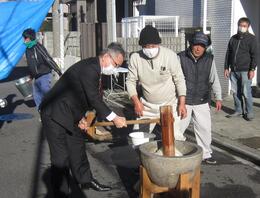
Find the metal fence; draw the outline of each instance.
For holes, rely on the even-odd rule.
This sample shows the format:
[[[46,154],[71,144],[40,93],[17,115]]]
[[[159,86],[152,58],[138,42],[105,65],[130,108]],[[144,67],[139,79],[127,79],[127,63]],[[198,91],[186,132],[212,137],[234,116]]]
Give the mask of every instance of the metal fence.
[[[141,31],[146,25],[151,25],[157,29],[161,37],[178,37],[179,23],[179,16],[152,16],[144,15],[146,16],[131,17],[123,18],[122,21],[122,37],[127,38],[138,38]]]

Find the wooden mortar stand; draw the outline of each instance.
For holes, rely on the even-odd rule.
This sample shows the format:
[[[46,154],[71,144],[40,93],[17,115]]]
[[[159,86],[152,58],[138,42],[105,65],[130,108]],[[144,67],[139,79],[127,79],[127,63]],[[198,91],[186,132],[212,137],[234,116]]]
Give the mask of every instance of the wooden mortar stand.
[[[152,194],[161,193],[167,193],[166,197],[173,198],[184,198],[188,197],[193,198],[200,198],[200,166],[195,170],[195,174],[192,181],[191,180],[193,172],[184,173],[180,175],[179,180],[175,188],[171,189],[171,188],[159,186],[153,183],[150,179],[145,168],[142,166],[140,166],[140,176],[141,180],[140,191],[140,198],[151,198]],[[162,135],[163,155],[167,157],[175,156],[174,132],[173,124],[174,120],[172,110],[172,106],[164,106],[160,108],[161,127],[162,129]]]

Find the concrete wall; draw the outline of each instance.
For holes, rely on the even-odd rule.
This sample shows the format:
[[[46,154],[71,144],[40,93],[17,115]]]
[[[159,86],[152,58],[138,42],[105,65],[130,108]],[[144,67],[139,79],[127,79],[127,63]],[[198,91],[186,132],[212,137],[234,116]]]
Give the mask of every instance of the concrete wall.
[[[65,45],[64,50],[64,56],[68,55],[73,56],[80,57],[80,32],[64,32],[64,41]],[[53,33],[51,32],[44,32],[43,44],[51,55],[52,55],[53,51]]]
[[[77,62],[81,59],[80,40],[80,32],[64,32],[64,44],[65,42],[64,51],[64,71],[70,67],[72,65]],[[51,55],[53,54],[53,33],[51,32],[44,32],[43,44]],[[59,66],[59,59],[55,59],[55,60]]]

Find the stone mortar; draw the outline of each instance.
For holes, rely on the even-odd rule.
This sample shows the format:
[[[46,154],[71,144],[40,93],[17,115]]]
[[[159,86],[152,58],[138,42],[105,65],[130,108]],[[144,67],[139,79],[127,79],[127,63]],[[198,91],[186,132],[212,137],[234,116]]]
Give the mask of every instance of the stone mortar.
[[[188,142],[184,141],[175,141],[175,145],[177,150],[181,152],[183,156],[166,157],[155,153],[162,148],[162,141],[154,141],[143,144],[139,147],[142,165],[145,167],[151,180],[156,184],[163,187],[168,187],[172,188],[176,187],[180,174],[186,173],[188,172],[192,172],[190,180],[191,178],[192,180],[194,175],[196,167],[200,166],[202,159],[202,151],[201,147],[193,143]]]

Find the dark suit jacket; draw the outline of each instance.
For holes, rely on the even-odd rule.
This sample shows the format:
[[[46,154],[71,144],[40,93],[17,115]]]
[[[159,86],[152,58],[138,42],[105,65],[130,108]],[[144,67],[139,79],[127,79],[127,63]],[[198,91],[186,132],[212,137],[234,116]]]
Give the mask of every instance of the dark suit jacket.
[[[72,132],[76,129],[79,121],[84,116],[86,111],[94,109],[96,110],[97,114],[101,119],[105,119],[111,112],[111,111],[106,105],[103,101],[100,93],[99,86],[101,75],[101,68],[98,57],[94,57],[96,58],[91,58],[80,61],[69,68],[56,83],[52,89],[46,94],[40,106],[41,112],[49,116],[55,121],[67,129]]]

